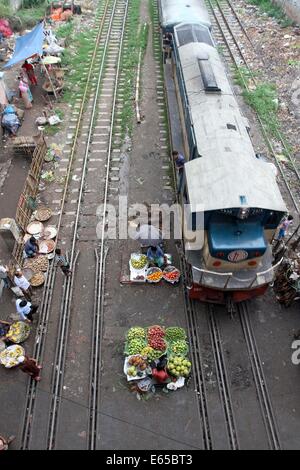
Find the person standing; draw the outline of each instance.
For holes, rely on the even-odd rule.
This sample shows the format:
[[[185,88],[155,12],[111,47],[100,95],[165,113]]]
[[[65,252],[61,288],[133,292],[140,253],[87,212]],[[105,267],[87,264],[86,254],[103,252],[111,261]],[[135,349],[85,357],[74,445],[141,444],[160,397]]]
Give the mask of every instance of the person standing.
[[[37,312],[38,306],[34,305],[33,305],[25,299],[21,298],[16,300],[16,308],[17,312],[20,316],[21,321],[25,321],[27,320],[31,321],[33,320],[33,316],[31,316]]]
[[[22,66],[22,70],[23,68],[27,74],[28,77],[32,85],[37,85],[37,78],[35,74],[33,65],[29,63],[28,62],[26,59]]]
[[[20,78],[19,86],[20,96],[23,100],[23,102],[26,110],[27,109],[31,109],[32,107],[32,102],[33,100],[31,92],[29,86],[25,77],[21,77],[23,78]]]
[[[14,284],[21,289],[27,299],[28,298],[30,301],[32,294],[32,289],[28,280],[26,279],[21,270],[17,270],[14,277]]]
[[[19,367],[22,372],[26,373],[31,376],[33,380],[37,381],[41,381],[40,372],[41,368],[42,370],[42,366],[38,365],[36,360],[27,356],[20,356],[19,359],[20,366]]]
[[[60,248],[56,248],[55,253],[55,265],[56,267],[60,267],[64,275],[68,276],[71,275],[72,271],[70,269],[70,265],[67,260],[65,256],[61,254],[61,250]]]
[[[175,149],[172,153],[172,156],[176,166],[176,168],[178,172],[179,180],[177,189],[177,193],[178,195],[181,191],[183,181],[184,169],[185,159],[183,155],[176,150]]]
[[[279,241],[283,240],[289,227],[293,222],[293,217],[292,215],[288,215],[288,217],[283,220],[279,227],[279,232],[277,240]]]

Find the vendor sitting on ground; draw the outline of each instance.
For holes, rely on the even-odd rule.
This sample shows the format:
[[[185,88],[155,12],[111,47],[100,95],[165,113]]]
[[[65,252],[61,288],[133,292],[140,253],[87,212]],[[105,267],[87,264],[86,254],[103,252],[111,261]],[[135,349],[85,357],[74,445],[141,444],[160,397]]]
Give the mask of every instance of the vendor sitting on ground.
[[[33,257],[38,253],[39,249],[39,247],[36,239],[32,236],[25,244],[24,246],[24,250],[27,257]]]
[[[159,245],[155,246],[150,246],[147,251],[147,256],[150,265],[156,265],[159,267],[163,266],[165,263],[165,256],[163,251]]]
[[[158,362],[154,368],[154,364],[150,365],[152,366],[152,379],[154,379],[157,384],[161,384],[169,382],[170,377],[168,373],[167,374],[166,369],[167,359],[165,354]]]

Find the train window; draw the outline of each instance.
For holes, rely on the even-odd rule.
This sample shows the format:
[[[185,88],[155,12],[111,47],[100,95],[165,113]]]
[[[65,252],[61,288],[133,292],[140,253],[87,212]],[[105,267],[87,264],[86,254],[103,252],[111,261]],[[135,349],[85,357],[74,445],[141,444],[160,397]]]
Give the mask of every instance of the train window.
[[[198,62],[203,82],[205,91],[212,92],[221,92],[221,90],[218,86],[216,80],[213,70],[208,60],[206,60],[198,59]]]
[[[189,29],[183,29],[179,31],[177,31],[177,36],[179,44],[179,46],[182,46],[189,43],[194,42],[194,37],[192,31]]]
[[[227,123],[227,127],[228,129],[237,130],[236,126],[232,124]]]
[[[207,27],[200,25],[194,25],[186,24],[176,28],[177,39],[179,44],[179,47],[193,42],[205,43],[211,46],[214,46],[212,38],[210,33]]]

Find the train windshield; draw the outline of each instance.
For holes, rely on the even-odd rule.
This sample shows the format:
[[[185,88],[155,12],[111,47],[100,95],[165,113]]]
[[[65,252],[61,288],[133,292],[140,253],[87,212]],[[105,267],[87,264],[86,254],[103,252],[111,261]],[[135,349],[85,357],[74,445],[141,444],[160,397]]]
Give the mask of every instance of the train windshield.
[[[204,26],[196,24],[183,24],[175,27],[177,37],[178,45],[179,47],[188,44],[192,42],[204,43],[209,45],[214,46],[212,38],[208,28]]]

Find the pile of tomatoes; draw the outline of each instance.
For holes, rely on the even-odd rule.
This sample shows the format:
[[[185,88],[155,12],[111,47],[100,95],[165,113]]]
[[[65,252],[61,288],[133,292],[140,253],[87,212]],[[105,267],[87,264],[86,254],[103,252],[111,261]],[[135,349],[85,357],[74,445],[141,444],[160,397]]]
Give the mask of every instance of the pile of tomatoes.
[[[148,329],[148,343],[153,349],[158,350],[164,351],[165,350],[167,345],[163,338],[165,335],[165,331],[159,326],[153,326]]]

